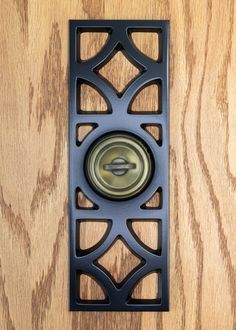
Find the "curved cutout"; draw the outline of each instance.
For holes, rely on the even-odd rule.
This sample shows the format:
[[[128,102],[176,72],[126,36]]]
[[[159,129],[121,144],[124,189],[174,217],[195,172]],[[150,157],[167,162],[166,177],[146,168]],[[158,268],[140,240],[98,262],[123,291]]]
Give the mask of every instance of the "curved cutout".
[[[79,81],[77,87],[77,101],[78,99],[77,106],[77,112],[80,113],[97,113],[95,114],[104,113],[111,113],[111,110],[105,98],[102,94],[96,87],[97,86],[92,86],[84,82]]]
[[[124,91],[131,82],[140,74],[140,70],[135,64],[130,62],[124,51],[120,50],[121,44],[116,49],[114,54],[109,61],[104,64],[101,68],[99,68],[98,72],[106,81],[110,83],[120,96],[121,96]]]
[[[76,255],[79,256],[87,254],[99,247],[109,234],[111,228],[111,224],[110,220],[100,220],[92,219],[87,220],[79,219],[76,223]]]
[[[108,274],[118,286],[122,286],[122,285],[130,274],[131,274],[139,268],[142,263],[142,259],[136,255],[134,253],[127,244],[123,238],[117,237],[112,244],[108,249],[96,262],[98,266],[108,273]]]
[[[161,91],[162,87],[161,84],[161,80],[157,80],[157,81],[149,83],[143,86],[134,96],[130,103],[128,110],[129,113],[136,114],[146,114],[151,113],[160,114],[161,112]]]
[[[77,188],[76,191],[76,205],[77,209],[91,209],[95,210],[98,209],[98,206],[94,203],[84,194],[80,188]]]
[[[144,124],[140,126],[152,136],[159,146],[163,145],[162,144],[163,139],[162,138],[162,126],[159,124]]]
[[[84,140],[94,129],[98,127],[98,125],[94,123],[90,124],[77,124],[76,129],[76,143],[79,147],[81,144]]]
[[[147,202],[146,202],[142,205],[141,206],[142,209],[161,209],[162,207],[162,189],[160,186],[156,191]]]
[[[134,287],[131,292],[130,299],[129,303],[133,302],[138,303],[160,303],[161,298],[160,296],[160,292],[161,290],[159,289],[160,283],[160,271],[155,271],[150,273],[149,273],[142,277]]]
[[[78,41],[79,45],[78,49],[81,51],[78,54],[78,61],[85,61],[90,59],[95,56],[100,52],[101,52],[105,45],[108,41],[109,37],[109,33],[105,31],[83,32],[83,31],[78,33]]]
[[[105,290],[98,280],[92,277],[90,274],[77,272],[77,299],[79,302],[92,303],[90,302],[97,303],[106,303],[108,300]]]
[[[132,32],[131,30],[130,38],[134,45],[137,49],[139,51],[149,58],[153,59],[154,61],[159,62],[161,61],[161,30],[156,30],[152,32],[151,31],[145,32],[140,32],[142,31],[136,32]]]
[[[138,242],[138,243],[151,252],[157,254],[157,255],[161,255],[161,221],[158,219],[130,219],[132,220],[128,220],[127,224],[130,231],[135,238]]]

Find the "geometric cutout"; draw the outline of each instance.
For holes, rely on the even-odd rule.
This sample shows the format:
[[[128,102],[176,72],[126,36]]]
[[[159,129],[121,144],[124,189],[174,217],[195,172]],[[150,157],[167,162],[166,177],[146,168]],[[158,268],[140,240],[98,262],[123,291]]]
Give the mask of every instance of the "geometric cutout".
[[[130,113],[137,114],[145,114],[152,113],[157,114],[161,113],[161,82],[159,79],[157,82],[153,83],[149,83],[142,87],[137,93],[134,97],[130,104],[128,112]]]
[[[110,83],[120,95],[121,95],[127,86],[132,81],[140,74],[140,70],[134,65],[130,62],[122,51],[118,51],[111,59],[108,63],[105,64],[102,68],[98,70],[98,73]]]
[[[98,303],[105,302],[106,298],[105,292],[97,280],[93,279],[90,275],[86,274],[80,274],[78,271],[77,276],[77,297],[79,301],[85,301]]]
[[[158,286],[159,282],[159,277],[160,273],[158,272],[151,272],[140,279],[134,288],[131,294],[131,301],[134,302],[140,303],[150,301],[150,303],[155,303],[159,300],[160,300],[159,294],[159,290]]]
[[[115,240],[108,250],[106,251],[104,255],[97,260],[97,264],[103,268],[104,270],[108,271],[111,276],[116,283],[119,284],[135,269],[140,265],[141,259],[135,255],[131,251],[127,244],[123,239],[120,238]]]
[[[163,145],[162,144],[162,126],[159,124],[142,124],[141,127],[149,133],[156,141],[159,146]]]
[[[103,113],[107,113],[111,112],[108,108],[107,102],[106,101],[102,95],[93,87],[85,83],[78,83],[77,90],[78,95],[77,96],[77,100],[78,107],[77,112],[80,113],[98,113],[96,114]]]
[[[107,32],[84,32],[80,33],[80,40],[78,40],[80,44],[80,48],[79,46],[80,52],[80,56],[79,60],[84,61],[89,59],[93,57],[100,52],[106,43],[108,39],[109,35]]]
[[[77,220],[76,225],[76,254],[78,255],[87,250],[90,250],[86,252],[88,252],[97,248],[107,235],[110,228],[108,228],[108,221],[98,220],[89,220],[85,219],[87,220]]]
[[[161,51],[160,42],[161,36],[160,30],[156,32],[132,32],[131,34],[131,38],[136,47],[139,50],[145,55],[150,58],[158,62],[160,62],[161,58],[160,49]]]
[[[161,220],[137,219],[132,220],[134,219],[128,221],[128,226],[131,232],[138,242],[142,245],[148,250],[159,255],[161,255]]]
[[[80,188],[77,188],[76,191],[76,205],[77,209],[84,209],[84,210],[88,209],[92,210],[91,209],[95,210],[98,209],[98,206],[94,203],[82,192]]]
[[[161,209],[162,207],[162,189],[160,186],[157,190],[147,202],[142,205],[141,206],[142,209]]]
[[[76,138],[77,136],[76,142],[78,146],[81,145],[81,144],[83,141],[89,134],[94,129],[99,126],[96,124],[77,124],[76,129]]]

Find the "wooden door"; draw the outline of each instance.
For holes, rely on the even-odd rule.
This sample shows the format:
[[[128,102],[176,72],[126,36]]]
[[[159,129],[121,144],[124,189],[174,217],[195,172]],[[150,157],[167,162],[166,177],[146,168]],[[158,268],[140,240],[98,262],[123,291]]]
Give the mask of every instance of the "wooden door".
[[[79,329],[83,330],[150,329],[236,329],[236,191],[236,96],[235,92],[236,62],[236,10],[234,0],[204,0],[200,1],[188,0],[120,0],[106,1],[93,0],[53,1],[1,0],[0,15],[0,71],[1,77],[0,102],[0,220],[0,329]],[[82,19],[169,19],[171,36],[170,51],[170,259],[170,311],[165,313],[68,312],[68,193],[67,189],[68,167],[68,19]],[[112,252],[120,261],[110,266],[119,277],[128,254],[123,246]],[[153,48],[152,40],[140,35],[135,42],[150,54]],[[100,45],[100,39],[89,39],[84,50],[86,55]],[[131,73],[125,61],[121,66],[124,78],[128,78]],[[85,283],[88,295],[96,292],[89,278]],[[150,288],[150,284],[138,287],[140,295]],[[138,101],[137,108],[149,99],[150,93]],[[94,102],[88,90],[84,102]],[[119,68],[117,62],[112,70],[113,78]],[[153,239],[152,231],[148,231],[144,239]],[[92,231],[84,229],[93,239],[95,227]]]

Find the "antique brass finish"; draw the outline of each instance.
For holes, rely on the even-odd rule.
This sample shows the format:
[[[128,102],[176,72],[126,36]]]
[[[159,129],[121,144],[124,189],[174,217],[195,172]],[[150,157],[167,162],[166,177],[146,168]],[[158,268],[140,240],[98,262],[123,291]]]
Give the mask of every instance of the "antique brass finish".
[[[88,180],[94,189],[101,194],[109,198],[116,199],[124,199],[133,197],[145,188],[149,181],[153,170],[153,165],[150,153],[145,145],[138,137],[125,133],[114,133],[105,136],[96,142],[88,151],[85,163],[85,168]]]

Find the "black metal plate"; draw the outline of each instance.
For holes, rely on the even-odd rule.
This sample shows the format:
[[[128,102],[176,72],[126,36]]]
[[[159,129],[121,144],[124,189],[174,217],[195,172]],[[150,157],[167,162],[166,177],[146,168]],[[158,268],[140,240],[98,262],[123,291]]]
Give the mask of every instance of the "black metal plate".
[[[168,72],[168,21],[82,20],[70,20],[70,93],[69,140],[69,203],[70,225],[70,310],[75,311],[83,310],[88,311],[168,311],[168,237],[169,199],[169,187],[168,183],[169,163],[168,93],[169,89]],[[86,152],[91,144],[102,135],[113,131],[124,131],[132,133],[146,141],[153,154],[156,168],[149,186],[139,195],[132,199],[124,201],[112,201],[98,195],[89,185],[84,173],[84,161]],[[143,260],[142,265],[128,276],[122,286],[118,286],[108,274],[96,264],[96,260],[108,249],[117,237],[123,238],[128,244],[131,250]],[[129,85],[122,95],[117,93],[95,70],[109,60],[118,47],[122,48],[130,61],[142,68],[142,74]],[[76,223],[77,219],[109,219],[111,224],[109,233],[95,249],[86,254],[76,255]],[[127,219],[157,219],[161,221],[161,254],[155,254],[139,244],[130,231],[127,223]],[[162,89],[161,114],[130,114],[128,110],[131,100],[141,87],[152,81],[160,80]],[[111,114],[90,114],[77,112],[77,81],[83,81],[97,88],[105,98],[110,106]],[[162,32],[161,62],[155,62],[144,55],[134,47],[130,39],[130,31],[153,31],[158,29]],[[78,46],[77,42],[78,32],[108,31],[110,35],[109,40],[101,52],[94,57],[86,61],[77,61]],[[159,283],[160,295],[156,300],[133,301],[130,297],[131,292],[137,282],[144,276],[153,271],[158,271],[160,275]],[[105,291],[107,299],[103,301],[83,301],[78,298],[78,273],[88,274],[95,278]],[[75,201],[75,193],[79,186],[85,195],[97,205],[98,209],[77,209]],[[92,131],[80,145],[76,145],[76,125],[91,123],[98,125],[96,129]],[[154,139],[140,126],[144,124],[157,124],[162,126],[162,146],[158,145]],[[160,187],[162,191],[162,207],[158,209],[146,209],[140,208],[155,192]]]

